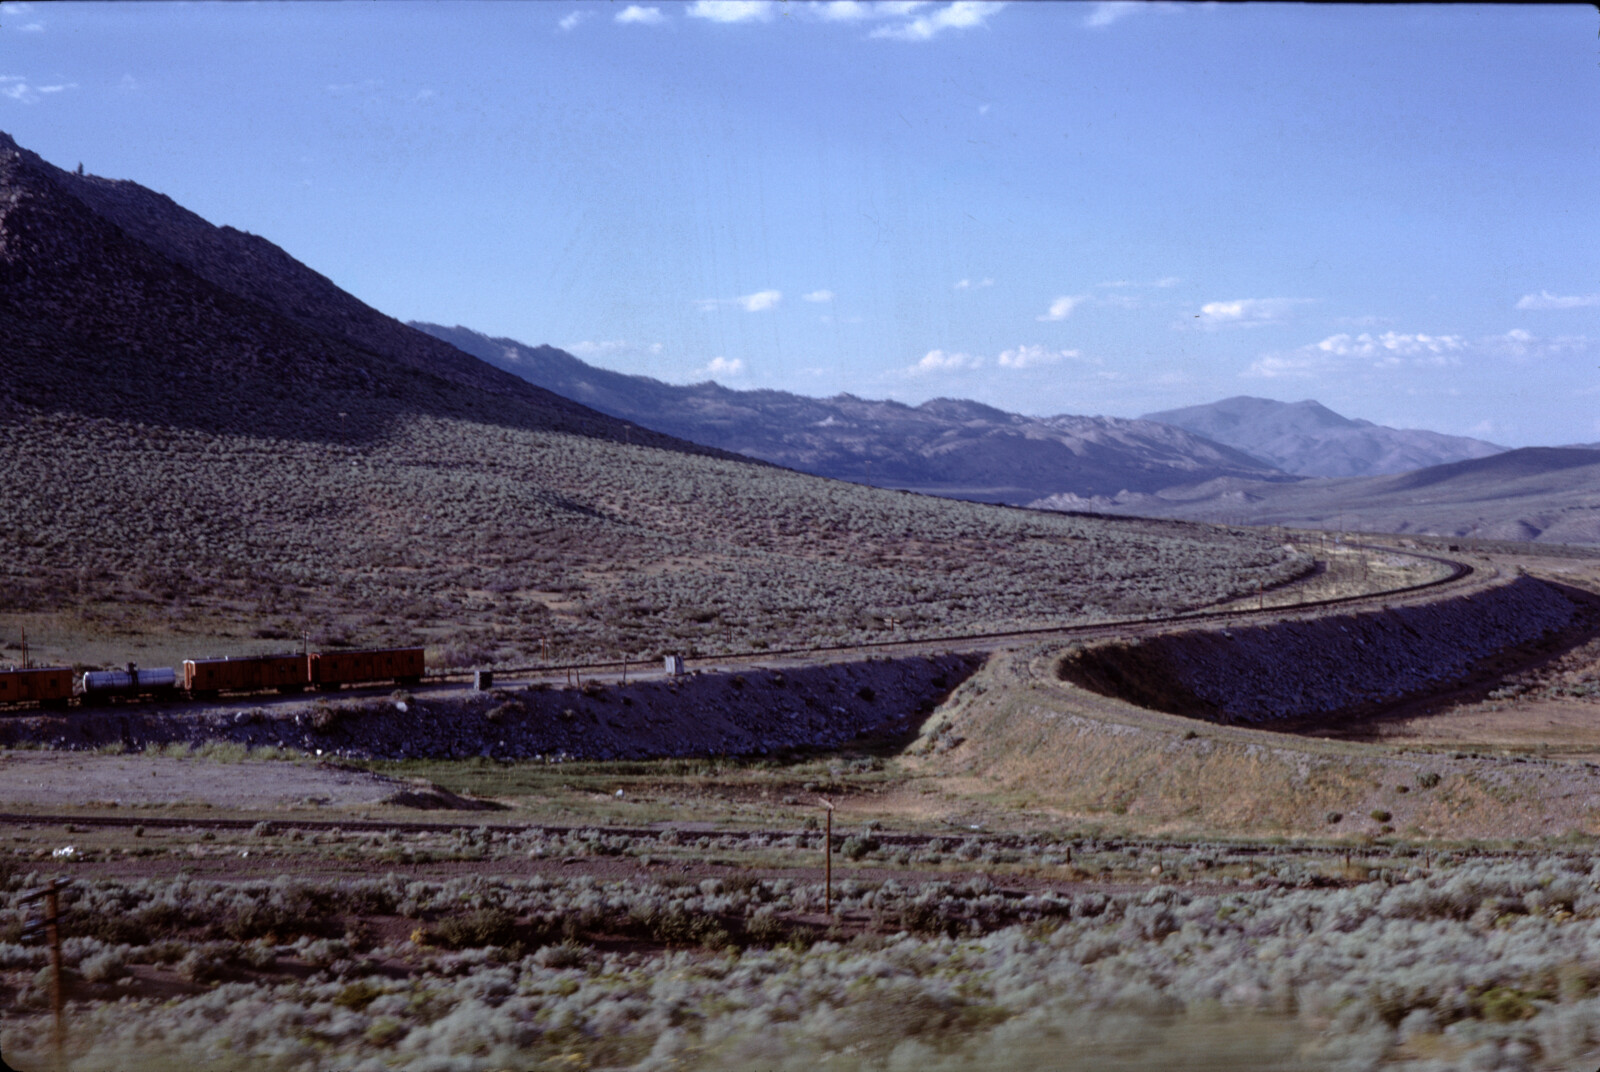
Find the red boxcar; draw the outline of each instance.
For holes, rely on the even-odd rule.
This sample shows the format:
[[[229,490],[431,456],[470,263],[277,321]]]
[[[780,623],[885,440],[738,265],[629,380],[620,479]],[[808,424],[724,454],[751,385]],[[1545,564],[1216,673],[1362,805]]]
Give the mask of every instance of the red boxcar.
[[[309,655],[309,677],[312,684],[324,688],[336,688],[340,685],[391,680],[404,684],[417,684],[424,674],[424,649],[420,647],[341,652],[314,652]]]
[[[64,705],[72,695],[73,675],[71,668],[61,667],[47,667],[9,670],[0,670],[0,703],[28,702],[57,706]]]
[[[289,654],[263,656],[190,660],[184,662],[183,687],[194,693],[216,693],[222,691],[258,691],[266,689],[293,691],[305,688],[309,681],[307,656]]]

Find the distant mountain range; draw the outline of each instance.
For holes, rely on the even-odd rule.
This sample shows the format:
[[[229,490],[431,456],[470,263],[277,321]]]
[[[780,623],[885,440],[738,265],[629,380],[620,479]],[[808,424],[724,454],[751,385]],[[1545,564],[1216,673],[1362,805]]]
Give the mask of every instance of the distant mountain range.
[[[1232,447],[1288,473],[1317,477],[1350,477],[1396,473],[1501,453],[1505,448],[1485,441],[1420,430],[1395,429],[1341,416],[1312,400],[1290,403],[1238,395],[1218,402],[1146,414],[1142,419],[1170,424]]]
[[[1225,479],[1148,494],[1131,493],[1112,497],[1051,496],[1031,504],[1043,508],[1256,525],[1280,524],[1296,527],[1600,545],[1600,450],[1577,448],[1522,448],[1489,456],[1384,476],[1307,480],[1291,484]]]
[[[594,367],[562,350],[483,335],[466,328],[414,322],[412,326],[544,388],[604,412],[668,434],[818,475],[951,497],[1021,505],[1061,491],[1110,496],[1124,491],[1147,492],[1224,477],[1265,481],[1294,479],[1265,462],[1177,427],[1146,420],[1072,416],[1029,418],[967,400],[937,399],[916,406],[840,395],[822,400],[775,390],[733,390],[711,382],[682,386]]]

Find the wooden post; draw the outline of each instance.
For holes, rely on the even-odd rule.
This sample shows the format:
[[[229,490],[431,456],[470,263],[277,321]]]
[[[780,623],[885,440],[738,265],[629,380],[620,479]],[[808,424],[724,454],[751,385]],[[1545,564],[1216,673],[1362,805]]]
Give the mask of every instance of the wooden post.
[[[52,975],[53,1042],[57,1067],[64,1068],[64,1026],[61,943],[59,921],[59,880],[49,888],[46,897],[46,924],[51,953]]]
[[[19,904],[28,904],[43,899],[47,907],[42,924],[29,924],[23,931],[24,936],[44,930],[50,946],[52,970],[52,1002],[54,1022],[53,1038],[56,1068],[64,1071],[64,1016],[61,941],[59,922],[60,907],[59,892],[64,882],[57,877],[47,888],[22,897]]]
[[[622,684],[626,686],[627,680],[627,660],[625,655],[622,662]]]
[[[823,800],[823,805],[826,810],[824,847],[825,865],[825,915],[831,915],[831,882],[832,818],[834,807],[829,801]]]

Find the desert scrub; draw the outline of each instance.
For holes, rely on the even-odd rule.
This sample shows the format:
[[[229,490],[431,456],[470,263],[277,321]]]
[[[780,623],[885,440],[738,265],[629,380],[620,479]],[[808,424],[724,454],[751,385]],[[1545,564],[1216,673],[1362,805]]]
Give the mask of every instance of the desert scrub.
[[[914,1060],[931,1068],[1058,1066],[1062,1053],[1112,1039],[1157,1041],[1167,1063],[1201,1063],[1227,1034],[1250,1039],[1228,1061],[1243,1067],[1427,1067],[1417,1054],[1477,1052],[1474,1062],[1563,1067],[1582,1058],[1600,1035],[1600,870],[1584,855],[1485,861],[1461,850],[1429,865],[1401,846],[1366,856],[1375,880],[1329,886],[1311,881],[1327,861],[1209,844],[1161,858],[1139,847],[1078,841],[1073,856],[1105,870],[1135,872],[1158,860],[1170,871],[1251,869],[1277,885],[1224,894],[1164,884],[1130,890],[1017,893],[981,876],[926,882],[841,880],[834,900],[842,917],[875,921],[859,938],[806,932],[798,917],[821,911],[821,886],[781,879],[601,881],[592,877],[423,881],[392,875],[357,883],[214,883],[191,878],[130,883],[79,881],[71,889],[73,912],[144,912],[165,903],[181,913],[187,930],[160,945],[120,947],[80,938],[69,955],[85,976],[110,957],[222,983],[212,991],[128,1006],[88,1000],[74,1010],[75,1061],[91,1067],[134,1053],[200,1061],[208,1051],[250,1055],[289,1069],[355,1065],[380,1048],[389,1068],[455,1057],[471,1068],[534,1067],[554,1057],[597,1065],[673,1059],[682,1067],[884,1068]],[[370,955],[407,964],[408,977],[392,979],[361,966],[348,942],[305,936],[286,952],[319,970],[307,979],[249,974],[273,964],[237,943],[204,939],[207,915],[288,901],[338,914],[355,905],[382,915],[388,906],[459,923],[462,949],[400,944]],[[7,1021],[0,1044],[20,1061],[46,1032],[42,1000]],[[2,982],[31,994],[43,951],[0,945]],[[617,953],[616,936],[652,936]],[[544,935],[519,953],[516,937]],[[1038,841],[1040,856],[1062,847]]]
[[[893,617],[907,636],[1069,622],[1204,604],[1295,576],[1307,563],[1263,532],[1157,521],[1050,515],[916,496],[813,478],[780,469],[561,434],[426,417],[396,418],[383,437],[361,444],[201,432],[61,413],[11,424],[0,442],[0,468],[12,477],[0,491],[0,522],[12,536],[0,580],[7,608],[71,610],[79,621],[125,621],[131,613],[192,627],[232,620],[247,627],[251,651],[278,651],[300,620],[326,622],[324,639],[353,645],[428,642],[435,665],[468,666],[539,660],[539,636],[560,636],[559,659],[657,656],[665,637],[685,652],[884,639]],[[135,491],[100,504],[34,490],[80,483]],[[396,510],[373,519],[363,503],[429,503],[428,511]],[[174,486],[192,490],[177,503],[160,493]]]

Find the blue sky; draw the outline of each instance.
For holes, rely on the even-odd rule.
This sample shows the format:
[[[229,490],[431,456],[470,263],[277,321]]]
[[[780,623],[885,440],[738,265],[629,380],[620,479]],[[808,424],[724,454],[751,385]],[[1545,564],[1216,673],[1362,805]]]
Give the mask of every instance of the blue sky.
[[[216,222],[262,234],[383,312],[561,346],[594,363],[671,380],[895,398],[969,397],[1025,413],[1136,414],[1238,394],[1317,399],[1348,415],[1520,444],[1600,441],[1600,51],[1595,10],[1580,6],[647,3],[39,4],[0,3],[0,128],[57,165],[144,183]]]

